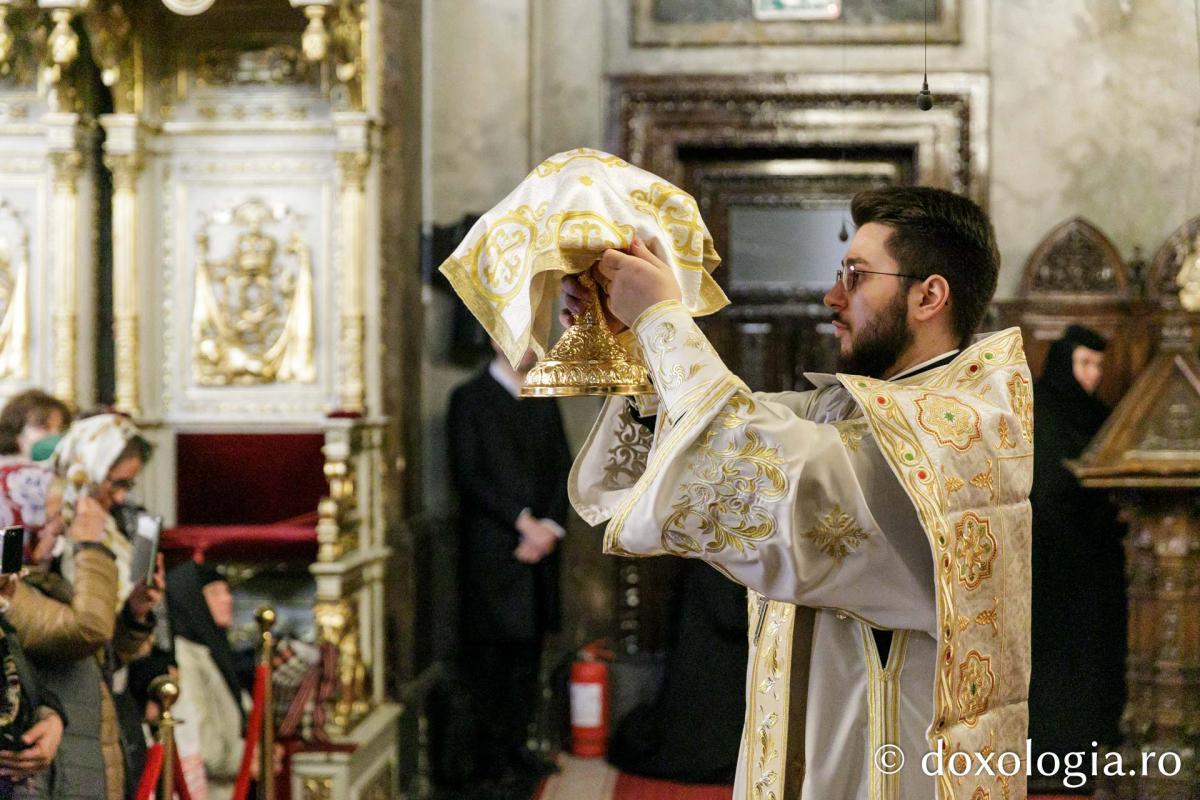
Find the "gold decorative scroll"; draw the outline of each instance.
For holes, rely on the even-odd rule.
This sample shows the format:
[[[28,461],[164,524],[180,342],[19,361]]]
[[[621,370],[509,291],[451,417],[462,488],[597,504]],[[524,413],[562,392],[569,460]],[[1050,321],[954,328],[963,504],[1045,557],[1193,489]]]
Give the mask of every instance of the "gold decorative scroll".
[[[371,703],[369,687],[371,683],[360,642],[358,612],[353,598],[343,598],[336,601],[315,603],[314,611],[319,643],[333,645],[337,654],[337,690],[329,704],[327,718],[327,732],[336,735],[345,735],[370,711]]]
[[[47,40],[46,57],[47,61],[43,73],[48,90],[47,100],[52,111],[74,111],[77,103],[77,94],[67,75],[78,56],[79,48],[79,38],[72,26],[75,10],[66,6],[51,10],[52,27]]]
[[[112,90],[114,110],[119,113],[137,113],[141,106],[141,88],[135,64],[135,49],[138,45],[132,36],[133,26],[120,0],[93,0],[83,17],[87,30],[93,58],[100,69],[101,82]]]
[[[0,380],[19,380],[28,377],[29,299],[28,285],[30,268],[29,231],[22,215],[5,200],[0,200]]]
[[[197,237],[197,253],[192,320],[193,378],[200,385],[215,386],[284,383],[312,383],[316,376],[314,356],[314,294],[311,250],[302,237],[297,218],[289,209],[253,198],[229,209],[220,209],[207,215]],[[232,228],[238,232],[229,254],[214,259],[209,252],[214,231]],[[270,224],[290,226],[279,261],[280,241],[266,229]]]
[[[361,0],[339,0],[336,18],[332,26],[331,45],[334,61],[334,74],[341,87],[341,97],[335,97],[337,107],[347,110],[358,111],[364,110],[364,90],[365,70],[364,43],[366,39],[365,31],[367,16],[366,3]]]

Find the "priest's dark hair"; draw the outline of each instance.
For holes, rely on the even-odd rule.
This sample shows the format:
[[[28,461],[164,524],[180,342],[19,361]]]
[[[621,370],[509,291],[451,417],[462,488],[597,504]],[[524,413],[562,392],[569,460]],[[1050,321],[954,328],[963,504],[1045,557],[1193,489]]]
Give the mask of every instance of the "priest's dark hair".
[[[886,244],[888,252],[898,263],[901,271],[927,277],[936,274],[945,278],[950,288],[950,306],[954,331],[962,346],[966,345],[984,317],[997,285],[1000,258],[993,227],[986,214],[971,200],[945,190],[926,187],[888,187],[860,192],[852,198],[851,215],[857,227],[874,222],[894,229]]]

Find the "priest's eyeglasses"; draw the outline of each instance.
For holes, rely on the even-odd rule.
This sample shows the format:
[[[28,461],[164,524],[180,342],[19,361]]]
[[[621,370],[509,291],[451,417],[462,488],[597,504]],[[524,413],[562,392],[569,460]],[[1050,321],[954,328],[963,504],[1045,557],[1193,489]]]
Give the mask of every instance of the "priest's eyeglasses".
[[[856,288],[860,275],[866,274],[879,275],[889,275],[894,277],[921,280],[927,277],[908,273],[894,273],[861,269],[852,263],[836,269],[836,280],[841,283],[847,295]]]

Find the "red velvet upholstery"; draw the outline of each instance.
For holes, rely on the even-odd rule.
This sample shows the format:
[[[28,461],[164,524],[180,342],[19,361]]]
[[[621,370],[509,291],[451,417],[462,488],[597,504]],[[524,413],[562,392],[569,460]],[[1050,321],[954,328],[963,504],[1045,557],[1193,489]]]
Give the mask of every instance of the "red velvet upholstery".
[[[321,450],[325,438],[319,433],[275,434],[178,434],[177,439],[177,528],[163,533],[162,549],[169,551],[191,551],[192,558],[220,560],[311,560],[316,556],[315,513],[319,499],[329,491],[323,473],[324,460]]]

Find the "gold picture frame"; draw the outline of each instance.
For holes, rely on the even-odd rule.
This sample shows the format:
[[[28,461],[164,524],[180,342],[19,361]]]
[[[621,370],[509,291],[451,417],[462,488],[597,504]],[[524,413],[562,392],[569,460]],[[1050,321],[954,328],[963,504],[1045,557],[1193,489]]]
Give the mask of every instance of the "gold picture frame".
[[[851,16],[845,22],[832,20],[756,19],[751,2],[745,2],[745,18],[722,18],[718,11],[706,18],[705,10],[693,7],[687,20],[663,20],[655,13],[659,4],[675,0],[631,0],[633,14],[632,39],[635,46],[676,46],[840,44],[918,44],[925,40],[924,20],[904,21],[855,22],[852,18],[855,3],[877,2],[881,0],[842,0],[842,14]],[[961,0],[931,0],[928,27],[928,42],[935,44],[961,44]]]

